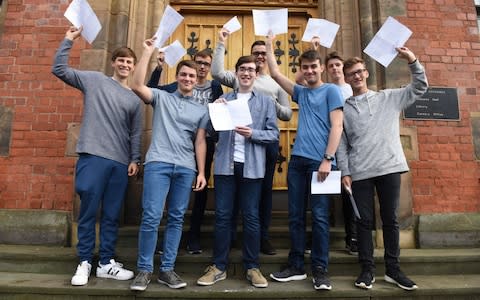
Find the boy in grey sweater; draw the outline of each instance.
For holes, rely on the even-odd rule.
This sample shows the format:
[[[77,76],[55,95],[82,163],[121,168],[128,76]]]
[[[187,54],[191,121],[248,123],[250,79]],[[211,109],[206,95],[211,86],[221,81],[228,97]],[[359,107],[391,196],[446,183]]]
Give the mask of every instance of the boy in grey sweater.
[[[344,64],[345,81],[351,85],[353,92],[353,96],[347,99],[344,106],[344,130],[340,144],[337,151],[338,166],[342,172],[342,185],[351,188],[357,204],[361,218],[357,223],[359,258],[362,270],[355,283],[358,288],[370,289],[375,281],[375,269],[373,257],[373,245],[371,233],[374,216],[374,192],[377,191],[379,199],[384,241],[385,280],[390,283],[396,284],[401,288],[407,290],[415,290],[418,286],[402,273],[399,267],[399,228],[397,220],[397,210],[400,196],[401,174],[409,170],[400,140],[399,119],[402,110],[414,103],[416,99],[426,92],[428,85],[424,69],[417,59],[412,51],[405,47],[396,48],[400,58],[407,60],[412,76],[412,82],[404,88],[384,90],[377,92],[368,89],[367,85],[368,71],[363,60],[357,57],[348,59]]]
[[[133,276],[133,272],[123,268],[121,264],[114,260],[118,226],[118,220],[128,182],[128,176],[137,175],[140,158],[140,148],[142,129],[142,108],[137,96],[128,87],[127,80],[136,63],[136,56],[131,49],[124,47],[115,50],[112,55],[113,76],[109,77],[100,72],[76,70],[68,66],[69,53],[74,41],[80,36],[82,29],[70,27],[56,54],[52,70],[53,74],[69,85],[80,90],[84,95],[82,124],[76,150],[79,155],[75,177],[75,188],[81,199],[78,221],[78,238],[77,251],[80,262],[71,281],[72,285],[86,285],[90,274],[96,233],[95,228],[97,211],[101,205],[99,264],[96,270],[97,277],[110,278],[120,280],[130,280]]]

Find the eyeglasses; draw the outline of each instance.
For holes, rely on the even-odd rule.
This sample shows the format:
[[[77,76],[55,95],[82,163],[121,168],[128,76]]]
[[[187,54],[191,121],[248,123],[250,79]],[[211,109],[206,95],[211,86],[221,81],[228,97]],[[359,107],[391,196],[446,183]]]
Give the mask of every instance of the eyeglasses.
[[[203,65],[206,67],[210,67],[211,65],[211,63],[204,61],[195,61],[196,65],[200,66]]]
[[[363,73],[367,70],[364,68],[362,69],[358,69],[358,70],[347,73],[345,73],[345,77],[352,78],[356,75],[363,76]]]
[[[245,72],[252,73],[256,73],[256,69],[255,68],[239,67],[238,70],[239,73],[243,73]]]
[[[267,54],[266,52],[252,52],[252,56],[253,55],[257,57],[261,55],[265,57]]]

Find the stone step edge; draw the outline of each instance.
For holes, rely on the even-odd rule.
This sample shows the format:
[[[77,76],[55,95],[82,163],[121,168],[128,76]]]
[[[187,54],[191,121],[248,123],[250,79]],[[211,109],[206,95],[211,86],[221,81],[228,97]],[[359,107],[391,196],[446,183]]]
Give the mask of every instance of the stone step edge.
[[[405,297],[412,298],[425,296],[476,295],[480,295],[480,274],[474,275],[425,276],[421,275],[411,277],[419,285],[419,289],[411,292],[404,291],[394,285],[384,282],[383,275],[377,274],[376,282],[371,290],[363,290],[356,288],[353,284],[355,277],[351,276],[334,276],[330,277],[333,287],[331,291],[314,291],[310,275],[306,280],[285,283],[280,283],[269,280],[269,287],[262,289],[253,288],[246,280],[235,278],[228,278],[209,287],[196,286],[196,277],[180,274],[188,284],[186,288],[178,290],[174,290],[157,283],[155,275],[146,292],[134,292],[129,290],[130,281],[120,281],[97,278],[92,273],[88,285],[80,287],[74,287],[70,285],[71,275],[53,274],[15,273],[0,272],[0,294],[47,295],[69,295],[100,296],[104,299],[108,296],[126,296],[138,298],[159,298],[168,299],[181,297],[185,299],[212,298],[226,299],[231,298],[301,299],[314,298],[360,298],[365,297],[374,298],[381,297],[398,298]]]
[[[432,262],[441,261],[462,262],[467,261],[480,262],[480,248],[444,248],[440,249],[401,249],[400,258],[402,262]],[[0,260],[4,259],[19,258],[34,260],[46,260],[51,259],[68,261],[76,257],[76,249],[71,247],[42,246],[38,245],[5,245],[0,244]],[[212,257],[212,250],[208,249],[199,255],[193,255],[189,254],[183,249],[179,249],[177,258],[189,261],[201,260]],[[344,249],[331,249],[329,254],[331,263],[337,260],[357,262],[356,256],[348,255]],[[268,255],[260,254],[261,260],[284,261],[288,255],[288,249],[277,249],[277,254],[272,256]],[[129,259],[137,256],[137,248],[117,248],[117,254],[120,258]],[[383,259],[383,249],[374,249],[374,255],[375,259]],[[230,253],[230,258],[241,257],[241,249],[233,249]]]

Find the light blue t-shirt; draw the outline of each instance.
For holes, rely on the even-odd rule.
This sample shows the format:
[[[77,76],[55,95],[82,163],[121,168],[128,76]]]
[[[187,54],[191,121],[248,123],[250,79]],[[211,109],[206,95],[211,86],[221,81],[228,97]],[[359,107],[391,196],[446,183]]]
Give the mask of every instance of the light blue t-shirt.
[[[330,112],[343,107],[343,101],[342,94],[338,86],[328,83],[324,83],[320,87],[312,89],[299,85],[295,85],[292,99],[299,105],[298,122],[298,127],[292,154],[310,159],[322,161],[328,143],[328,139],[331,127],[330,116]]]
[[[178,91],[171,93],[153,88],[152,91],[153,95],[151,104],[153,108],[153,123],[151,144],[146,155],[146,163],[154,161],[164,162],[178,165],[189,168],[196,171],[196,167],[194,147],[194,143],[198,127],[206,130],[209,119],[207,108],[194,100],[193,97],[184,97]]]

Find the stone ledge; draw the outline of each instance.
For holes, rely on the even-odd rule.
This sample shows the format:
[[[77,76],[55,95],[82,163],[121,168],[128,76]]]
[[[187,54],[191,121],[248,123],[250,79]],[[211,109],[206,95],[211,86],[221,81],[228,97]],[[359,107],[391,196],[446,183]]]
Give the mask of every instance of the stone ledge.
[[[480,213],[450,213],[448,214],[439,214],[423,215],[419,216],[418,234],[419,240],[419,248],[426,248],[451,247],[480,247]]]
[[[70,241],[70,212],[61,211],[39,210],[18,210],[0,209],[0,244],[35,245],[49,245],[68,246]]]

